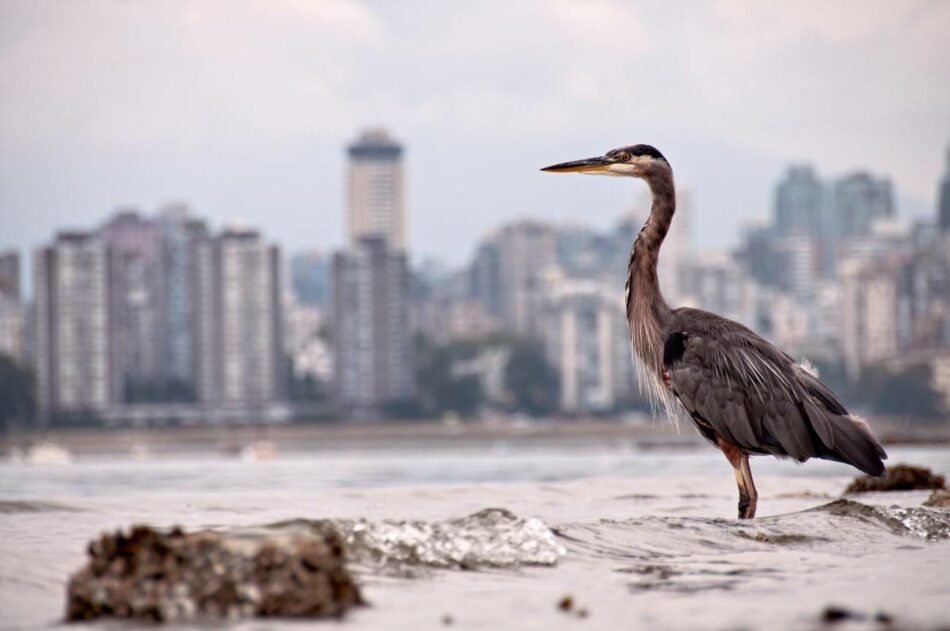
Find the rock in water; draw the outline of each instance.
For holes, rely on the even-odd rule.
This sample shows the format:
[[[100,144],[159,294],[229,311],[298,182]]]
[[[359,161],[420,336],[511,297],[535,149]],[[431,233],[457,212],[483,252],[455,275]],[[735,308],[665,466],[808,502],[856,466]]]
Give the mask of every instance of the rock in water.
[[[933,473],[929,468],[903,464],[887,467],[886,474],[881,477],[873,477],[866,475],[854,479],[844,492],[847,494],[852,493],[873,492],[941,489],[945,488],[945,476]]]
[[[358,588],[344,564],[343,540],[334,530],[286,529],[265,535],[252,532],[225,533],[210,531],[187,533],[177,528],[167,533],[147,526],[135,526],[127,533],[106,534],[89,544],[89,563],[69,580],[66,617],[68,621],[88,620],[103,617],[127,618],[163,622],[254,616],[341,617],[352,606],[362,603]]]
[[[923,504],[925,506],[940,508],[950,508],[950,491],[939,489],[935,489]]]

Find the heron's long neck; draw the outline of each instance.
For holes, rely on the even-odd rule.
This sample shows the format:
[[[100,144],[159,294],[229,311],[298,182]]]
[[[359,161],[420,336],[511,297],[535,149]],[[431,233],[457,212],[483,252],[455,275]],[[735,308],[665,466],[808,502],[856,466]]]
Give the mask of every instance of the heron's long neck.
[[[652,206],[650,214],[633,244],[629,261],[626,291],[626,310],[632,345],[639,358],[658,374],[662,370],[663,332],[671,316],[671,310],[664,300],[658,284],[657,269],[659,250],[669,230],[675,210],[675,190],[672,175],[668,170],[658,167],[647,179],[652,195]]]

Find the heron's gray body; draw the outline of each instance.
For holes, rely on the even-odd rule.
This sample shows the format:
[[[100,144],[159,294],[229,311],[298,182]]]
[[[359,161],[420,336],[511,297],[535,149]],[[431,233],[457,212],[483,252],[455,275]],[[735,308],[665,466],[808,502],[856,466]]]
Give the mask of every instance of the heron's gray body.
[[[871,475],[880,475],[885,471],[881,458],[886,455],[865,423],[849,414],[845,407],[830,389],[786,354],[739,323],[697,309],[681,308],[673,311],[666,336],[663,362],[673,394],[688,412],[702,434],[715,445],[720,438],[752,454],[786,457],[802,462],[815,457],[848,463]]]
[[[674,418],[683,408],[704,437],[722,450],[733,467],[740,494],[739,517],[755,517],[757,495],[748,462],[749,455],[769,455],[792,458],[802,462],[814,457],[848,463],[871,475],[883,475],[885,453],[865,422],[851,415],[831,390],[789,356],[744,326],[710,312],[688,308],[671,309],[662,297],[657,278],[658,253],[674,216],[676,203],[672,171],[666,159],[654,148],[643,144],[610,151],[604,157],[555,165],[544,170],[593,172],[638,177],[648,182],[654,200],[649,216],[632,246],[625,292],[626,311],[632,346],[642,382],[655,402],[661,403]]]

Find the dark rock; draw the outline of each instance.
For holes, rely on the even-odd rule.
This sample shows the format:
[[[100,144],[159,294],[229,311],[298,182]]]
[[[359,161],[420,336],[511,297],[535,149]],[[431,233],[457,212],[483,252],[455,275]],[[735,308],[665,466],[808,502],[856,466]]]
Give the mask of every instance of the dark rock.
[[[827,624],[832,624],[847,620],[853,620],[860,619],[863,617],[847,609],[839,606],[830,605],[826,607],[822,613],[821,618],[822,621]]]
[[[321,533],[293,529],[266,533],[243,532],[226,533],[207,531],[187,533],[178,528],[166,533],[147,526],[134,526],[130,531],[104,535],[88,544],[88,565],[71,577],[68,587],[66,619],[70,621],[89,620],[104,617],[127,618],[159,622],[255,616],[342,617],[349,608],[362,602],[359,590],[345,566],[343,544],[338,534],[328,530]]]
[[[892,615],[888,613],[883,611],[879,611],[874,615],[874,620],[880,624],[888,626],[894,624],[894,619]]]
[[[950,491],[942,489],[935,489],[923,504],[925,506],[940,508],[950,508]]]
[[[904,464],[898,464],[887,468],[885,475],[881,477],[872,477],[867,475],[856,478],[845,490],[846,494],[852,493],[917,490],[940,489],[946,489],[946,482],[943,475],[935,474],[928,468]]]

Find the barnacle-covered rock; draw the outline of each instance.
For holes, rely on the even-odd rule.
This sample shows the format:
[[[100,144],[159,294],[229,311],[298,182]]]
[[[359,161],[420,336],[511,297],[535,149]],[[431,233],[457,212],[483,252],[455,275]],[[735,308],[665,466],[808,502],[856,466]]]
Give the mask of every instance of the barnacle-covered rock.
[[[71,621],[96,619],[102,617],[128,618],[158,622],[245,617],[250,616],[341,617],[351,607],[361,602],[360,591],[345,566],[343,541],[335,531],[292,528],[262,532],[227,532],[203,531],[187,533],[178,528],[165,532],[146,526],[134,526],[128,531],[104,535],[88,544],[88,565],[71,577],[68,587],[66,618]]]

